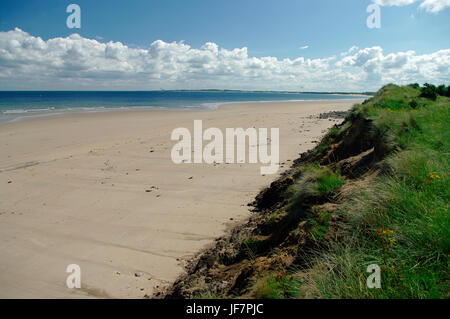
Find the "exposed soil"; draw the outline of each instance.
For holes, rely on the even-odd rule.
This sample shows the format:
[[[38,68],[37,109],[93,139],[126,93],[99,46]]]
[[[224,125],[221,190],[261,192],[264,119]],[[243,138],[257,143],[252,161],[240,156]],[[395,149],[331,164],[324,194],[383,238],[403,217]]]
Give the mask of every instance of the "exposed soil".
[[[336,127],[341,130],[324,151],[319,153],[317,148],[301,155],[283,175],[260,193],[249,206],[253,207],[253,213],[246,223],[236,226],[226,235],[217,239],[212,247],[201,252],[186,265],[186,273],[177,279],[168,291],[157,292],[154,297],[159,298],[201,298],[212,296],[221,298],[246,297],[250,298],[255,297],[252,287],[257,280],[269,273],[283,275],[293,268],[300,269],[304,266],[311,248],[316,248],[322,244],[311,237],[308,231],[310,225],[309,221],[312,208],[326,211],[330,214],[329,229],[324,241],[337,240],[346,232],[346,226],[335,212],[339,209],[340,203],[350,194],[352,189],[378,173],[382,168],[381,161],[390,150],[383,141],[372,122],[359,116],[350,114],[342,124]],[[281,209],[290,201],[288,189],[302,173],[301,167],[313,163],[318,163],[340,173],[348,181],[333,198],[314,195],[303,197],[299,209],[289,213]],[[330,114],[322,116],[343,116],[343,114]]]

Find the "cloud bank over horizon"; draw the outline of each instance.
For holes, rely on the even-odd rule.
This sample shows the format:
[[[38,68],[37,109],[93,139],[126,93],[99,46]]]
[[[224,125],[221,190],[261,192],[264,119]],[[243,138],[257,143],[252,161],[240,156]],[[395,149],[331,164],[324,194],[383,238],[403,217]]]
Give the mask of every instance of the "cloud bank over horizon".
[[[96,39],[88,39],[76,34],[44,40],[17,29],[0,33],[0,85],[3,90],[129,90],[222,88],[223,89],[318,91],[368,91],[378,89],[381,85],[392,82],[399,84],[415,82],[446,83],[450,82],[450,49],[440,50],[432,53],[419,55],[414,51],[384,53],[383,48],[377,46],[366,48],[352,47],[347,51],[328,57],[312,59],[303,57],[280,59],[276,57],[249,57],[247,47],[230,49],[220,48],[216,43],[208,42],[199,48],[193,48],[182,41],[169,43],[159,40],[152,42],[148,48],[132,48],[120,42],[111,42],[103,43]]]

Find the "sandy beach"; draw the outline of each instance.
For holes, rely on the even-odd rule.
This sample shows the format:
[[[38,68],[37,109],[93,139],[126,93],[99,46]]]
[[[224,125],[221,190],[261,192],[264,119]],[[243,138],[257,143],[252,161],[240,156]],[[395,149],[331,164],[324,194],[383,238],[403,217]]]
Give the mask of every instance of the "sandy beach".
[[[141,298],[170,283],[183,271],[183,263],[226,231],[229,227],[246,219],[250,215],[248,204],[262,188],[268,185],[301,153],[313,147],[330,126],[342,121],[334,119],[318,119],[318,115],[323,112],[347,110],[358,101],[310,101],[306,102],[253,103],[225,105],[216,110],[202,111],[164,111],[142,110],[69,114],[0,125],[0,298]],[[173,164],[170,154],[175,142],[170,139],[171,131],[179,126],[193,129],[193,120],[203,120],[203,128],[251,127],[280,128],[280,169],[277,175],[260,175],[261,164]],[[66,285],[66,266],[77,263],[81,268],[82,289],[69,289]]]

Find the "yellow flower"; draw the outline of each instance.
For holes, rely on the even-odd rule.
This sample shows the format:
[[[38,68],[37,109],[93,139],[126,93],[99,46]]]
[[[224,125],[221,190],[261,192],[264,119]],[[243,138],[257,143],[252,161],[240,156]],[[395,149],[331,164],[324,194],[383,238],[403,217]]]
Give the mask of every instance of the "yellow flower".
[[[440,177],[437,173],[433,172],[432,172],[428,174],[427,175],[426,180],[426,184],[430,184],[432,183],[434,179],[440,179]]]
[[[393,230],[389,229],[386,228],[386,229],[381,228],[377,230],[377,235],[380,237],[387,237],[392,236],[395,232]]]

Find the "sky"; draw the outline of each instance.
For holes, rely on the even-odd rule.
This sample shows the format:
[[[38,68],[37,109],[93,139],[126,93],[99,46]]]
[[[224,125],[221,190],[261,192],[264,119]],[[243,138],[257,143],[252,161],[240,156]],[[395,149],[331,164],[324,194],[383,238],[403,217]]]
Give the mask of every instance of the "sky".
[[[450,83],[450,0],[226,0],[163,0],[95,0],[49,0],[31,1],[16,0],[0,2],[0,90],[143,90],[166,89],[211,89],[326,91],[374,91],[386,83],[406,84],[411,82]],[[66,12],[67,5],[74,3],[80,7],[81,28],[69,28],[66,22],[71,12]],[[373,4],[380,10],[379,28],[368,28],[367,19],[375,12]]]

